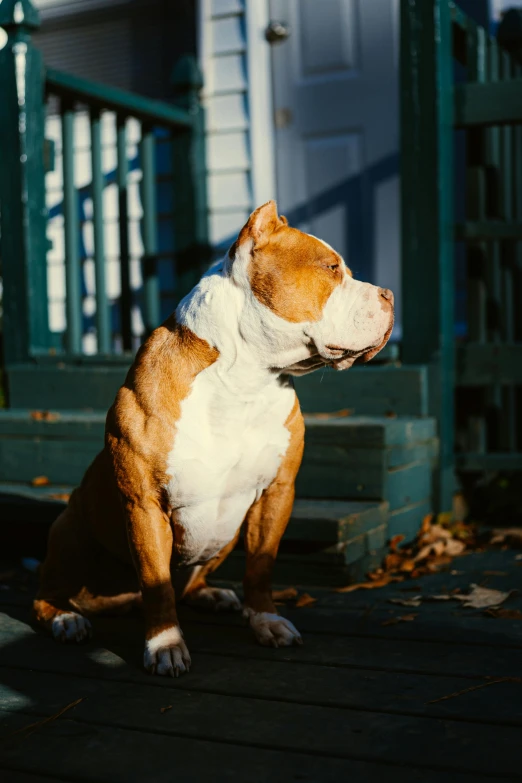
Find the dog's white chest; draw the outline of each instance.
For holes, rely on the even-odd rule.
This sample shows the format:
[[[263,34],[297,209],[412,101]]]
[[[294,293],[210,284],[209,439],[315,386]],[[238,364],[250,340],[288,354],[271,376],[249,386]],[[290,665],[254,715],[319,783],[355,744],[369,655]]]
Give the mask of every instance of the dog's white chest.
[[[251,505],[274,479],[289,443],[290,433],[284,425],[294,404],[295,396],[293,389],[282,385],[275,379],[258,393],[250,395],[238,394],[215,381],[219,368],[213,365],[196,377],[190,394],[182,403],[181,416],[176,429],[173,448],[168,457],[168,493],[176,524],[183,527],[182,561],[187,564],[205,561],[216,555],[235,535]]]

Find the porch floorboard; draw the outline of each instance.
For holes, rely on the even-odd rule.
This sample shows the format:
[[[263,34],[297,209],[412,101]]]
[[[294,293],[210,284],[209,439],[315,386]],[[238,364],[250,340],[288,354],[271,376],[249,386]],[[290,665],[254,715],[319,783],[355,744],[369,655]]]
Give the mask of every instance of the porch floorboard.
[[[505,608],[522,610],[522,562],[512,550],[472,554],[455,560],[448,572],[371,591],[341,594],[325,589],[300,587],[318,599],[308,608],[279,607],[303,632],[303,648],[268,649],[257,646],[238,616],[209,616],[181,607],[179,616],[193,660],[191,673],[174,680],[148,676],[141,670],[141,618],[94,618],[94,640],[84,646],[59,646],[34,629],[28,617],[35,577],[5,562],[0,570],[0,675],[0,776],[5,783],[34,783],[51,780],[119,783],[208,780],[259,783],[295,781],[433,782],[478,783],[488,780],[522,780],[519,739],[522,726],[522,619],[493,619],[450,600],[412,608],[389,603],[389,599],[467,590],[472,582],[507,591],[520,590],[506,601]],[[40,723],[78,700],[82,700],[52,721]],[[388,622],[414,613],[411,621]]]

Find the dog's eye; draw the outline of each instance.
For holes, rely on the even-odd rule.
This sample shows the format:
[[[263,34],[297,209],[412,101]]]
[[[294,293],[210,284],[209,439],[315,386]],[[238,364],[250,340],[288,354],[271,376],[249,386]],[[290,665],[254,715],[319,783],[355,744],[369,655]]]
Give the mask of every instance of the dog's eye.
[[[326,267],[328,269],[332,271],[337,271],[340,267],[339,263],[335,263],[331,264],[327,264]]]

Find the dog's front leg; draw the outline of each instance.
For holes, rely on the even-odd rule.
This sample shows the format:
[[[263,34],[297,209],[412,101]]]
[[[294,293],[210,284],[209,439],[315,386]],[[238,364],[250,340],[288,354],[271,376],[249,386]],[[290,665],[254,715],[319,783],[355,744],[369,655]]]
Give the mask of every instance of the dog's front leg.
[[[281,539],[290,518],[294,499],[294,488],[295,480],[302,458],[304,443],[304,424],[297,400],[286,424],[290,434],[289,445],[276,477],[257,502],[250,508],[245,521],[245,532],[244,541],[246,553],[246,570],[244,580],[244,614],[248,619],[257,639],[262,645],[277,647],[303,643],[300,634],[290,621],[278,615],[272,597],[272,573]]]
[[[189,670],[191,661],[177,618],[174,590],[171,579],[170,566],[173,538],[170,520],[155,501],[130,502],[126,504],[128,523],[129,542],[141,588],[146,628],[144,659],[144,665],[147,671],[161,675],[176,676]]]

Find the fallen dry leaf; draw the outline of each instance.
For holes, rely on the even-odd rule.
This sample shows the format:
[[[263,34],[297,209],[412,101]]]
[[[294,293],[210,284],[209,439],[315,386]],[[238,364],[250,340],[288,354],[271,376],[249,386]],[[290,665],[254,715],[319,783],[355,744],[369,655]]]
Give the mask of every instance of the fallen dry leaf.
[[[47,495],[47,498],[52,499],[60,500],[65,502],[69,502],[70,498],[70,494],[68,493],[53,493]]]
[[[486,570],[481,573],[486,576],[507,576],[509,572],[502,571],[490,570]]]
[[[385,412],[385,417],[393,419],[393,418],[397,418],[397,413],[393,411],[390,410]]]
[[[289,587],[284,589],[272,591],[272,597],[274,601],[278,601],[282,602],[295,599],[298,595],[298,591],[293,587]]]
[[[384,562],[384,566],[386,570],[394,570],[399,567],[402,561],[401,555],[397,553],[391,553],[386,556]]]
[[[401,534],[400,534],[393,536],[389,544],[390,552],[392,553],[396,553],[398,545],[404,540],[405,536]]]
[[[381,623],[382,626],[388,626],[397,624],[403,622],[412,622],[417,616],[416,612],[408,615],[399,616],[389,619]]]
[[[421,537],[427,542],[435,542],[441,539],[450,538],[451,534],[449,530],[438,523],[431,525],[430,529]]]
[[[515,619],[519,620],[522,619],[522,611],[515,609],[507,609],[500,607],[490,607],[484,611],[484,614],[489,617],[505,619]]]
[[[55,421],[59,419],[60,415],[56,413],[48,411],[40,411],[36,410],[30,412],[31,418],[36,421]]]
[[[497,606],[501,604],[510,596],[513,591],[505,592],[498,590],[482,587],[475,584],[470,585],[471,591],[466,595],[453,594],[453,598],[462,602],[463,606],[469,608],[484,609]]]
[[[424,575],[437,572],[451,564],[454,557],[461,555],[472,549],[478,552],[479,532],[477,525],[465,523],[459,520],[455,520],[452,513],[443,513],[436,517],[430,513],[423,518],[419,532],[413,540],[405,544],[403,535],[394,535],[389,543],[389,550],[383,560],[382,566],[367,574],[367,581],[337,589],[337,592],[349,592],[361,589],[372,589],[385,586],[391,582],[409,579],[415,580]],[[459,573],[453,570],[453,574]]]
[[[452,562],[452,558],[447,555],[435,556],[430,562],[428,562],[426,567],[429,572],[435,572],[448,565]]]
[[[48,477],[44,476],[37,476],[32,479],[31,484],[34,486],[44,486],[49,484],[50,482]]]
[[[420,607],[422,600],[422,596],[418,595],[411,598],[404,599],[400,598],[395,598],[389,599],[390,604],[391,603],[409,607]]]
[[[464,551],[466,547],[465,543],[463,541],[453,538],[451,538],[446,541],[445,552],[448,556],[453,557],[461,555]]]
[[[307,593],[303,593],[305,594],[300,595],[297,600],[295,604],[296,607],[299,608],[305,607],[313,604],[318,600]]]
[[[160,710],[161,713],[164,713],[172,709],[172,705],[168,705],[168,706],[161,707]]]
[[[335,589],[334,591],[338,593],[346,593],[362,589],[374,589],[383,587],[392,582],[401,581],[401,577],[393,577],[388,575],[378,580],[358,583]]]
[[[428,558],[432,551],[432,546],[433,545],[429,544],[421,548],[417,554],[415,558],[415,562],[420,562]]]
[[[354,409],[342,409],[337,411],[326,413],[321,412],[319,413],[307,413],[306,416],[312,418],[319,420],[327,420],[333,418],[341,418],[350,416],[354,414]]]
[[[507,528],[505,529],[497,529],[493,532],[489,543],[492,545],[505,544],[519,548],[522,546],[522,528]]]
[[[433,513],[429,513],[423,518],[420,529],[419,534],[421,536],[425,535],[428,531],[433,521],[434,517]]]

